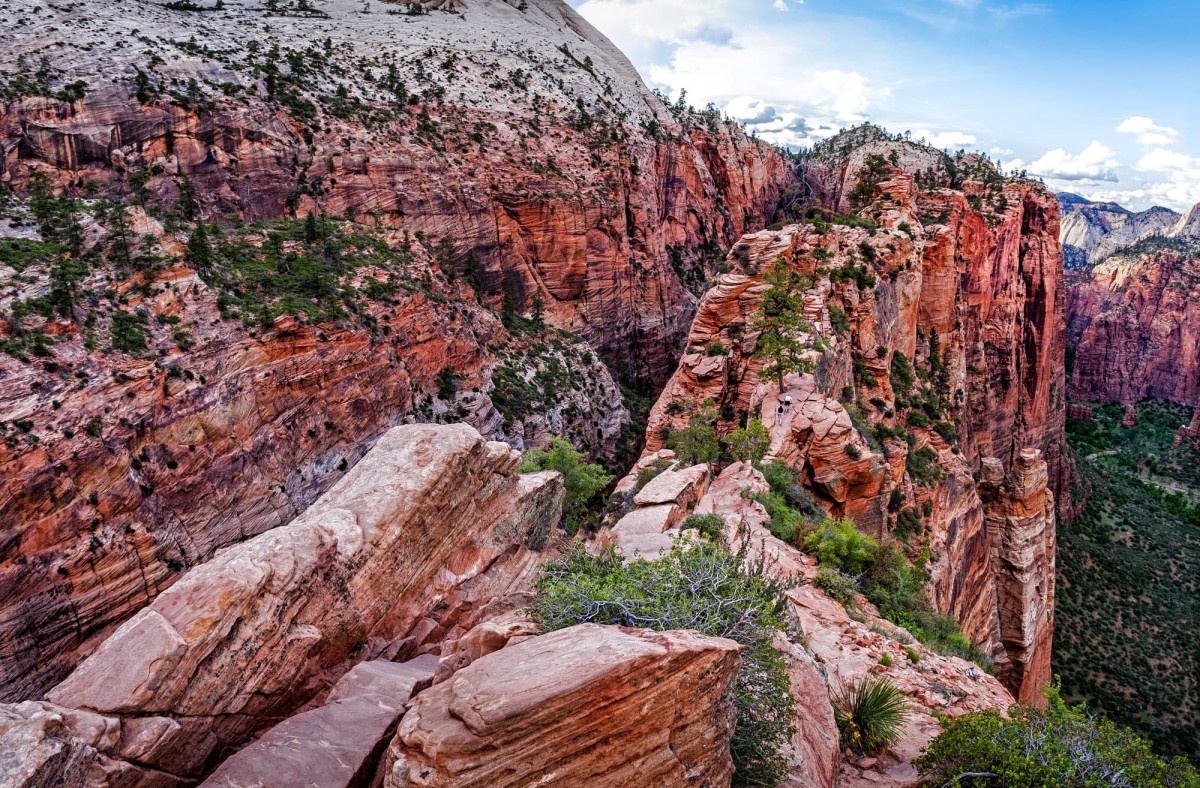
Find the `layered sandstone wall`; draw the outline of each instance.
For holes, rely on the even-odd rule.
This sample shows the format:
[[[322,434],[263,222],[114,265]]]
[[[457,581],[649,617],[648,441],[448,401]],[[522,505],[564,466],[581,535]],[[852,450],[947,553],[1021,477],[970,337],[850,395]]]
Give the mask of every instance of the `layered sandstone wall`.
[[[1193,242],[1163,241],[1156,247],[1126,250],[1089,269],[1070,273],[1067,304],[1068,340],[1073,348],[1073,362],[1068,393],[1072,400],[1133,404],[1145,398],[1158,398],[1189,406],[1200,406],[1200,256]]]
[[[19,0],[8,11],[27,23],[5,33],[0,69],[12,75],[46,60],[47,84],[19,89],[0,104],[0,183],[26,196],[37,179],[84,201],[81,213],[89,271],[70,315],[10,317],[19,306],[51,292],[50,264],[0,268],[0,341],[38,333],[53,338],[43,356],[0,355],[0,421],[7,429],[0,453],[0,699],[30,698],[52,686],[116,626],[221,547],[287,523],[330,488],[387,428],[403,421],[467,421],[487,435],[525,448],[564,434],[602,460],[615,462],[628,418],[615,377],[662,381],[674,362],[708,266],[743,232],[770,221],[778,195],[793,176],[785,158],[714,115],[667,107],[643,85],[625,57],[562,2],[484,0],[414,16],[386,3],[328,0],[315,9],[232,0],[212,12],[173,11],[158,3],[60,8]],[[267,243],[268,228],[238,223],[324,214],[344,234],[365,234],[407,261],[403,270],[360,269],[335,284],[354,293],[345,319],[313,326],[296,310],[263,327],[228,317],[220,305],[239,289],[201,278],[182,261],[194,223],[192,212],[253,247]],[[105,253],[115,232],[93,197],[123,202],[130,212],[134,272]],[[109,325],[118,312],[144,315],[148,346],[139,358],[108,348]],[[0,237],[40,238],[24,199],[3,204]],[[504,311],[529,319],[540,297],[549,330],[533,337],[505,326]],[[382,298],[363,295],[396,274],[404,283]],[[76,79],[84,83],[83,98],[53,97]],[[459,376],[448,398],[440,392],[446,369]]]

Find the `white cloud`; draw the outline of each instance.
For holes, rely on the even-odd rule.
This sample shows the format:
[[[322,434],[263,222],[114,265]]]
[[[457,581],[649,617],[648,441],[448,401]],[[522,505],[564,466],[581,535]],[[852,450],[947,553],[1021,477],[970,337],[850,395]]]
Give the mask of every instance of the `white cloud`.
[[[911,137],[916,140],[923,139],[935,147],[946,149],[957,149],[977,145],[977,139],[975,135],[965,133],[957,131],[948,131],[935,133],[928,129],[914,129]]]
[[[1061,148],[1051,150],[1027,167],[1033,174],[1054,180],[1075,181],[1084,180],[1115,181],[1116,177],[1113,171],[1119,165],[1114,151],[1098,141],[1094,141],[1079,154],[1072,154]],[[1024,162],[1015,162],[1013,166],[1016,166]]]
[[[1137,169],[1144,172],[1154,172],[1165,173],[1196,170],[1200,170],[1200,160],[1179,152],[1158,148],[1143,156],[1137,164]]]
[[[1179,133],[1176,129],[1155,124],[1151,118],[1140,116],[1134,116],[1125,120],[1115,128],[1118,132],[1136,135],[1139,143],[1146,145],[1168,145],[1175,144]]]
[[[787,11],[788,7],[786,4],[785,0],[774,0],[773,6],[776,10],[781,11]],[[800,1],[803,2],[803,0]]]

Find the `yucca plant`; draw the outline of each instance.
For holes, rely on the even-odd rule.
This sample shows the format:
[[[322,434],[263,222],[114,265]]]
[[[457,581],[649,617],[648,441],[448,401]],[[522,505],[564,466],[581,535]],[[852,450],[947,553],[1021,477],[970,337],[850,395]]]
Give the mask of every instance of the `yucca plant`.
[[[887,677],[866,677],[856,684],[844,685],[834,698],[835,717],[843,746],[863,755],[877,754],[898,740],[905,724],[906,710],[907,705],[904,693]]]

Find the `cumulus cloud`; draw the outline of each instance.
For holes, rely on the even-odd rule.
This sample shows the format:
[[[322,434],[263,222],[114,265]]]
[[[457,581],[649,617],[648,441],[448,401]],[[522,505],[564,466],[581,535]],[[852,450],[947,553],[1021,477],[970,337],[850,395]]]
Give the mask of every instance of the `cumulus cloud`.
[[[786,4],[785,0],[774,0],[773,6],[776,10],[781,11],[787,11],[788,7]],[[803,0],[800,1],[803,2]]]
[[[934,132],[928,129],[916,129],[912,131],[913,139],[919,140],[923,139],[935,147],[946,149],[954,149],[977,145],[977,139],[975,135],[954,131]]]
[[[1124,120],[1115,130],[1119,132],[1135,135],[1139,143],[1146,145],[1173,145],[1177,140],[1179,132],[1173,128],[1155,124],[1151,118],[1140,116],[1134,116]]]
[[[1098,141],[1094,141],[1078,154],[1072,154],[1061,148],[1051,150],[1028,166],[1029,170],[1036,175],[1050,179],[1069,181],[1094,180],[1101,181],[1117,181],[1113,170],[1119,165],[1114,151]],[[1014,166],[1024,164],[1017,161]]]
[[[778,111],[774,106],[758,98],[747,96],[740,96],[727,103],[724,108],[725,114],[737,121],[753,125],[766,123],[778,119]]]

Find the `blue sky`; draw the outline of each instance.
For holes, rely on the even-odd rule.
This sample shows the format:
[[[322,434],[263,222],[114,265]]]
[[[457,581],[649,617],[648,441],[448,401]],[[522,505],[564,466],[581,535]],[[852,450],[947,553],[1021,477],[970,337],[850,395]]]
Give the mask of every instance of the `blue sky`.
[[[1002,162],[1043,176],[1052,187],[1141,208],[1158,203],[1180,210],[1200,201],[1200,101],[1196,83],[1200,68],[1200,0],[1028,0],[570,0],[571,4],[626,52],[648,83],[676,95],[683,88],[698,107],[712,101],[774,143],[801,145],[867,119],[897,131],[910,130],[942,147],[983,149]]]

